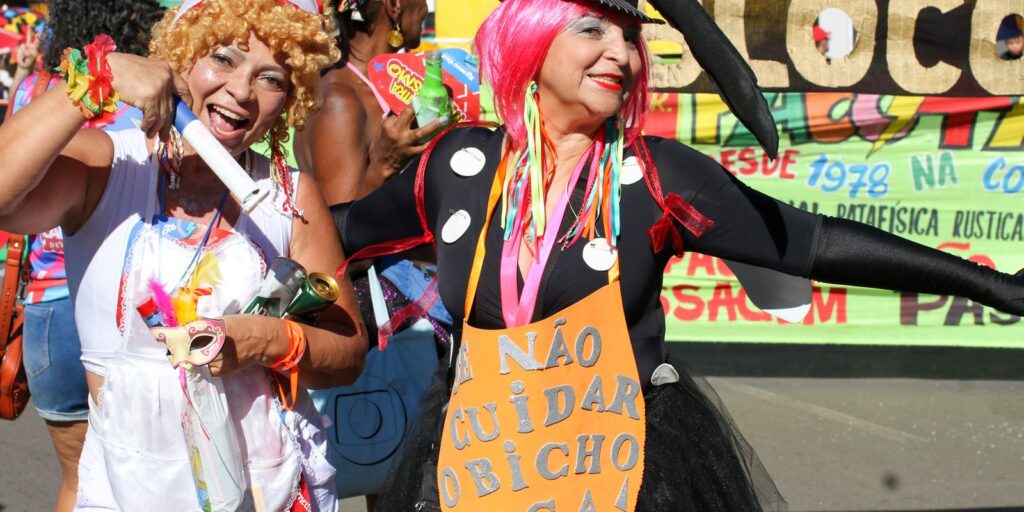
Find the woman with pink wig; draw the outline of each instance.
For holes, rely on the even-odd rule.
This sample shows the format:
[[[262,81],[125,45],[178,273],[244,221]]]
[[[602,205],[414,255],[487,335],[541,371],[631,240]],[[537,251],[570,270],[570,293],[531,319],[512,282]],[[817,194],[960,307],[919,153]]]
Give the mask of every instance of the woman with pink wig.
[[[738,511],[782,508],[784,501],[708,386],[686,375],[665,357],[665,313],[660,302],[664,265],[685,249],[728,259],[745,285],[770,284],[751,295],[759,306],[791,321],[807,310],[811,280],[965,296],[1009,312],[1024,313],[1024,279],[993,271],[860,224],[801,211],[750,189],[706,156],[672,140],[641,136],[648,107],[648,56],[640,26],[653,22],[629,0],[505,0],[483,24],[476,39],[485,78],[492,84],[503,127],[457,127],[444,135],[404,172],[364,200],[331,207],[346,253],[358,259],[432,242],[438,253],[437,289],[419,307],[439,295],[457,323],[451,367],[441,370],[423,403],[423,418],[379,508],[383,510],[505,510]],[[654,4],[689,41],[698,60],[719,84],[729,105],[773,155],[778,137],[752,73],[695,0],[674,0]]]

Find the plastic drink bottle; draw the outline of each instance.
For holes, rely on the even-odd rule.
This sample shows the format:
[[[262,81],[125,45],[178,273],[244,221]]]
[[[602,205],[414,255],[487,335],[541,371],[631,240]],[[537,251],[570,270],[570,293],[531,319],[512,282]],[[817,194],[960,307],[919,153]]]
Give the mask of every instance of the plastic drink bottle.
[[[426,60],[425,79],[417,94],[413,99],[412,105],[415,111],[418,126],[423,127],[437,119],[442,117],[450,121],[451,101],[447,90],[442,81],[442,66],[441,53],[438,49],[427,53]]]

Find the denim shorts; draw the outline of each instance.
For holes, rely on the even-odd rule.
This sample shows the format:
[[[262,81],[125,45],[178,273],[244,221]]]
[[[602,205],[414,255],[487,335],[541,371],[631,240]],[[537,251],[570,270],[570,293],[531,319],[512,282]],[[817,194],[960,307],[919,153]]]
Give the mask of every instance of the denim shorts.
[[[53,421],[85,421],[88,416],[88,390],[84,367],[81,361],[81,347],[76,327],[70,297],[43,303],[25,305],[24,341],[24,363],[33,404],[43,419]]]

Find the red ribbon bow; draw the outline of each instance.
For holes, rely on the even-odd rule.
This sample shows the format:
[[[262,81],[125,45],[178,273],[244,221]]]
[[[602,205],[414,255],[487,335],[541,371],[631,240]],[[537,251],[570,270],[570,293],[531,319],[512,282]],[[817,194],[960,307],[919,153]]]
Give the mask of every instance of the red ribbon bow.
[[[670,193],[664,200],[662,217],[648,230],[654,252],[659,253],[663,250],[667,238],[671,235],[673,251],[676,256],[682,256],[684,251],[681,235],[675,226],[673,220],[677,221],[697,238],[701,237],[706,231],[714,226],[714,221],[704,216],[676,193]]]
[[[663,212],[661,217],[648,231],[654,252],[659,253],[664,249],[666,240],[671,235],[674,255],[682,257],[684,251],[682,237],[674,225],[673,220],[677,221],[696,237],[701,237],[706,231],[714,226],[714,221],[704,216],[695,208],[676,193],[663,194],[658,174],[649,150],[644,139],[640,137],[634,142],[634,149],[644,168],[643,175],[649,190]]]

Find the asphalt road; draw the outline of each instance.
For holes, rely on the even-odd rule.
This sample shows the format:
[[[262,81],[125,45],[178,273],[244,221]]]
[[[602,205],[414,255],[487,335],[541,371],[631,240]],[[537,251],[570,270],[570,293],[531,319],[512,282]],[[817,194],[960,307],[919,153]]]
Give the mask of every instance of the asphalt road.
[[[793,511],[854,510],[1011,510],[1024,511],[1024,351],[927,349],[883,349],[672,345],[674,358],[686,361],[694,373],[707,375],[749,442],[753,445]],[[42,422],[31,410],[15,423],[0,422],[0,512],[44,511],[51,508],[60,472]],[[345,500],[344,512],[363,512],[360,500]]]

